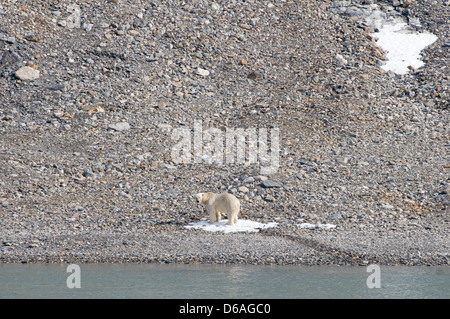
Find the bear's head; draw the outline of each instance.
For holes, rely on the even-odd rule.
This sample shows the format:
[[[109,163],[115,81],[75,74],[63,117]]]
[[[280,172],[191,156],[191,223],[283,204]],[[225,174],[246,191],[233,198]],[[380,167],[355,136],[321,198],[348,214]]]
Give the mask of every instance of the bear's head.
[[[195,194],[194,196],[196,199],[198,203],[202,204],[203,197],[204,193],[197,193],[199,194]]]
[[[199,193],[194,195],[194,196],[197,200],[197,202],[201,204],[206,205],[206,204],[213,194],[214,193],[209,192],[207,193]]]

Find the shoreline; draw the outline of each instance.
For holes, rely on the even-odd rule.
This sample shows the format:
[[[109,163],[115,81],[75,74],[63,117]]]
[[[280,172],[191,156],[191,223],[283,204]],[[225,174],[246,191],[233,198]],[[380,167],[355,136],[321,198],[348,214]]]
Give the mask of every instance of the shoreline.
[[[210,233],[200,230],[161,231],[150,235],[144,234],[123,236],[119,232],[115,234],[97,234],[65,236],[44,241],[28,240],[29,244],[21,247],[7,246],[12,249],[3,248],[0,263],[24,264],[29,263],[138,263],[183,264],[224,264],[257,265],[294,265],[315,266],[326,265],[349,266],[362,266],[370,264],[389,266],[449,266],[448,254],[438,246],[445,245],[445,239],[441,239],[441,243],[435,240],[433,249],[422,247],[428,243],[416,241],[413,245],[410,240],[399,240],[404,234],[397,232],[395,238],[375,241],[377,248],[372,247],[361,249],[354,243],[359,241],[364,248],[364,239],[374,234],[365,233],[359,237],[339,234],[339,230],[328,231],[322,230],[306,231],[293,226],[284,229],[276,228],[263,230],[259,233]],[[227,248],[222,248],[212,242],[227,246]],[[80,247],[87,243],[91,248]],[[427,237],[426,241],[432,241],[433,237]],[[61,249],[54,248],[63,244]],[[324,237],[328,243],[323,242]]]

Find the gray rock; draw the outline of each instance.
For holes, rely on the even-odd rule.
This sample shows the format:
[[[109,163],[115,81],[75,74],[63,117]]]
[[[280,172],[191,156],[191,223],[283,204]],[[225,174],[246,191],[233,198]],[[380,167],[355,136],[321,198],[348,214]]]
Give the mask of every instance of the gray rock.
[[[281,187],[281,185],[271,180],[264,180],[266,181],[262,181],[260,185],[264,188],[276,188]]]
[[[243,184],[252,183],[255,181],[254,177],[247,177],[249,178],[245,178],[242,182]]]
[[[171,164],[166,163],[163,165],[166,169],[173,170],[177,169],[177,168],[176,166]]]
[[[130,128],[130,124],[127,122],[117,122],[119,123],[112,124],[108,126],[108,130],[121,131],[129,130]]]
[[[22,59],[20,55],[13,51],[9,50],[3,53],[3,55],[0,55],[0,74],[8,73],[8,74],[17,68],[22,64]]]
[[[52,90],[64,90],[65,87],[64,84],[54,84],[49,86],[48,85],[47,89]]]
[[[238,190],[243,193],[245,193],[249,192],[249,189],[248,188],[244,186],[240,186],[239,188],[238,186]]]
[[[84,171],[82,175],[87,178],[95,177],[94,176],[94,174],[90,171]]]
[[[342,215],[338,213],[336,214],[332,214],[326,218],[328,219],[326,220],[337,220],[342,219]]]
[[[92,24],[84,23],[82,26],[82,30],[83,28],[86,32],[90,32],[92,29],[94,25]]]
[[[389,204],[384,204],[381,206],[383,209],[390,210],[394,209],[394,206]]]
[[[409,18],[409,25],[411,25],[413,27],[418,28],[422,28],[422,25],[419,18],[414,17],[410,17],[412,18]]]
[[[38,79],[40,74],[39,70],[36,70],[29,66],[24,66],[15,72],[15,76],[19,79],[25,81],[30,81]]]
[[[199,75],[205,77],[209,75],[210,73],[211,72],[205,69],[199,68],[198,68],[196,72]]]

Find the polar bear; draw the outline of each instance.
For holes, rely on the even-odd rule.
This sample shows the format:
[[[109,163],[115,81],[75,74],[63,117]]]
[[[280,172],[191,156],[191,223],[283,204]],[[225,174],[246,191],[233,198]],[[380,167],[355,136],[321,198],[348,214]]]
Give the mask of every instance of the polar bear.
[[[209,223],[219,222],[221,218],[220,213],[227,213],[228,221],[227,225],[232,225],[237,223],[238,217],[237,219],[240,209],[240,203],[238,199],[233,195],[228,193],[217,194],[210,192],[206,193],[199,193],[194,195],[197,199],[200,204],[204,205],[208,213],[210,218]]]

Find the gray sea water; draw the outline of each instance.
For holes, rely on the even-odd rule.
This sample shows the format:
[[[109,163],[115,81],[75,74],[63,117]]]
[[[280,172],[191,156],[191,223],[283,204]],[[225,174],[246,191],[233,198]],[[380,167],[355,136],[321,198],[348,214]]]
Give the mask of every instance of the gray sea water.
[[[0,298],[109,298],[163,298],[200,299],[207,298],[230,299],[259,298],[263,299],[340,298],[430,298],[437,299],[450,297],[450,267],[398,267],[376,266],[375,271],[364,266],[354,267],[322,266],[262,266],[216,265],[138,264],[80,264],[73,269],[66,264],[0,264]]]

